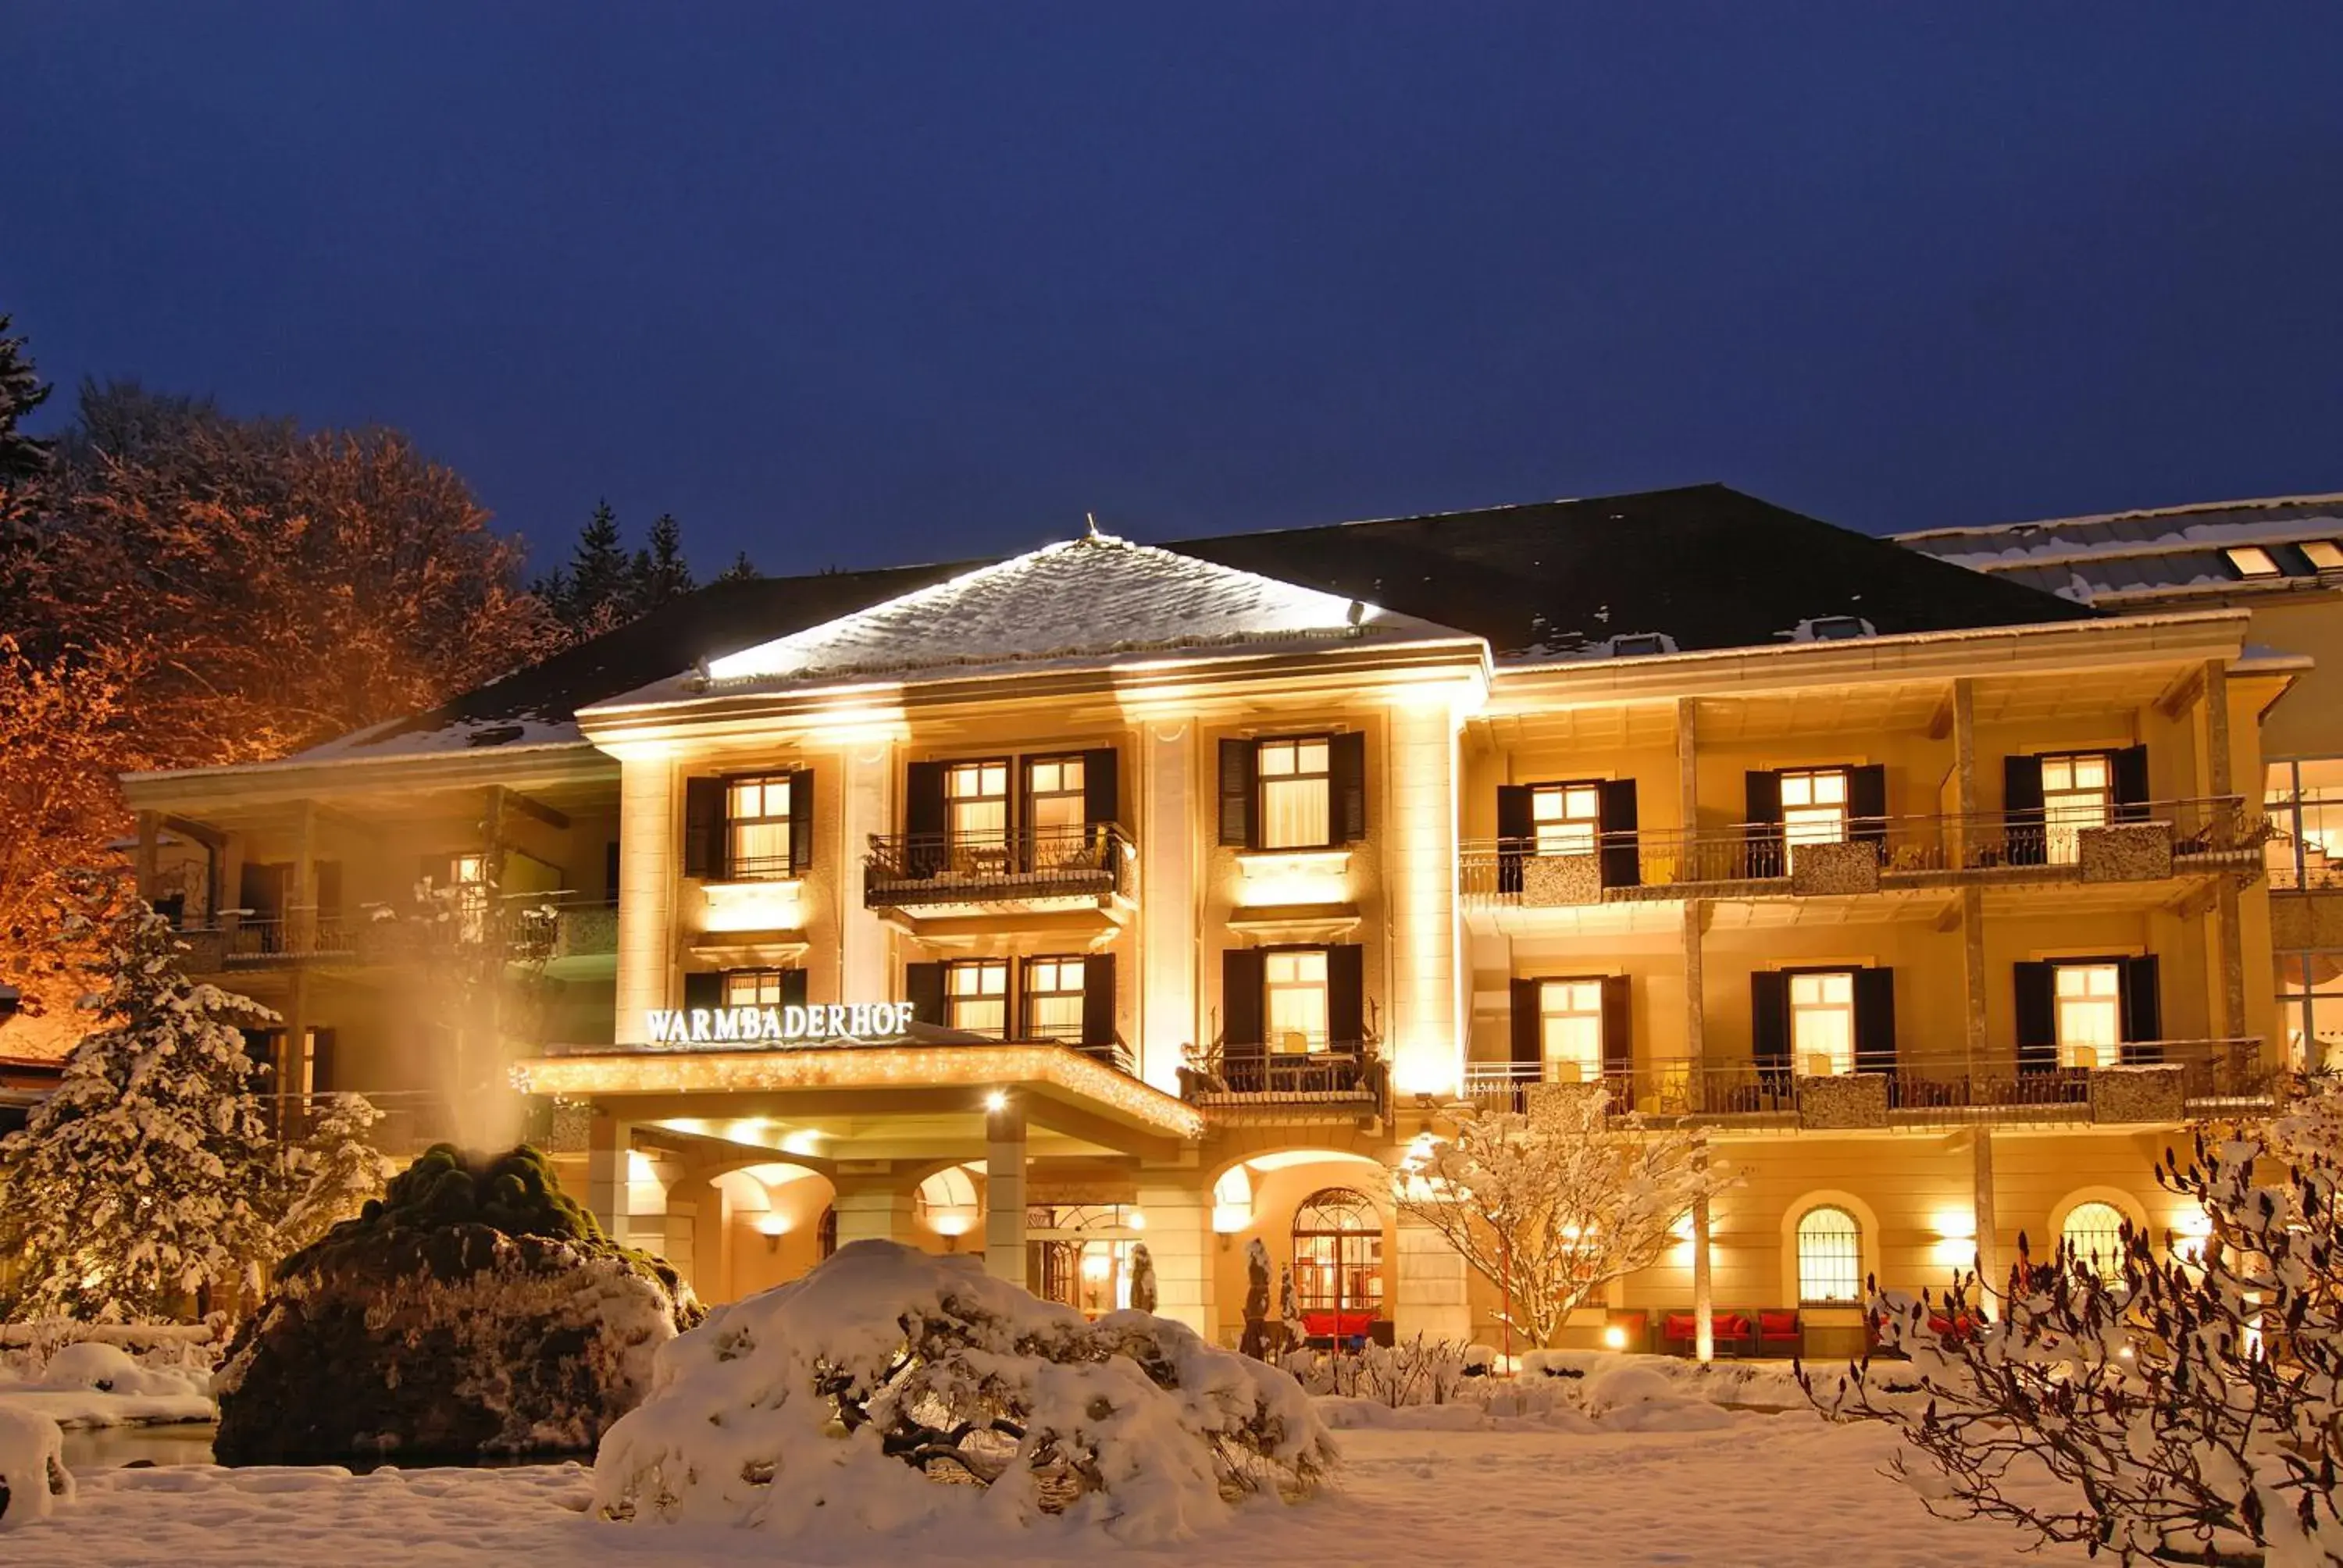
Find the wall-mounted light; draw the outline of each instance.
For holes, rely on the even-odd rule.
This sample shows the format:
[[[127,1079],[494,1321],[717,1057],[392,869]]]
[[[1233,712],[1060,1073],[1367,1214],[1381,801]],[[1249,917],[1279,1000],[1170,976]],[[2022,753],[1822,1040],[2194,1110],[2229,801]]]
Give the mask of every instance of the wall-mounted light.
[[[996,1089],[987,1092],[984,1101],[985,1109],[991,1113],[998,1113],[1005,1110],[1008,1104],[1008,1094],[1003,1091]]]
[[[1628,1340],[1626,1330],[1619,1324],[1610,1324],[1603,1332],[1603,1342],[1605,1348],[1612,1351],[1625,1351]]]
[[[789,1219],[781,1213],[769,1211],[757,1216],[753,1221],[754,1229],[765,1238],[769,1252],[777,1252],[779,1240],[790,1228]]]

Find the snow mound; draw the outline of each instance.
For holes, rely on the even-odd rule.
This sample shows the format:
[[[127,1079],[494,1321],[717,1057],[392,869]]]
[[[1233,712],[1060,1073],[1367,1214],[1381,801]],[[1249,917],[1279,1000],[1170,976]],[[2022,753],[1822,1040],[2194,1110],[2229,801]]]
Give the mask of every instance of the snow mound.
[[[0,1528],[47,1519],[59,1503],[70,1503],[75,1495],[75,1482],[63,1462],[62,1433],[56,1423],[44,1416],[0,1406]]]
[[[934,1257],[900,1244],[874,1239],[847,1245],[804,1278],[713,1311],[700,1326],[658,1349],[650,1396],[605,1434],[595,1467],[594,1512],[602,1518],[745,1525],[790,1536],[810,1531],[892,1533],[940,1520],[1028,1525],[1045,1513],[1099,1527],[1128,1545],[1180,1540],[1225,1518],[1232,1502],[1267,1492],[1292,1500],[1315,1491],[1337,1460],[1334,1447],[1299,1384],[1281,1371],[1212,1346],[1175,1321],[1128,1311],[1095,1321],[985,1274],[973,1256]]]
[[[1588,1418],[1611,1432],[1685,1432],[1708,1430],[1731,1424],[1732,1418],[1726,1412],[1707,1401],[1682,1394],[1671,1380],[1649,1366],[1628,1364],[1609,1367],[1588,1377],[1581,1394]]]
[[[116,1345],[85,1341],[65,1346],[54,1352],[37,1381],[25,1385],[30,1390],[47,1392],[90,1392],[127,1396],[203,1395],[209,1379],[142,1366]]]

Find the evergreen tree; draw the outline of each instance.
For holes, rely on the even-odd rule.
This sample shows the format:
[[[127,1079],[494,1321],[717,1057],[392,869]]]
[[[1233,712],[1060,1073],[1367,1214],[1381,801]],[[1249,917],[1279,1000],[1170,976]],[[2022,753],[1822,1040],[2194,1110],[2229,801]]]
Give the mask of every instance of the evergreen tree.
[[[606,500],[599,502],[588,521],[582,527],[567,572],[568,599],[555,608],[572,628],[624,612],[631,586],[631,568],[613,510]]]
[[[660,514],[649,531],[648,547],[635,557],[632,608],[636,615],[646,614],[693,591],[698,586],[681,548],[679,525],[671,514]]]
[[[0,1251],[20,1264],[11,1311],[19,1315],[150,1320],[200,1305],[200,1292],[240,1277],[272,1255],[285,1167],[250,1081],[256,1070],[239,1028],[274,1023],[276,1015],[248,999],[189,980],[172,922],[94,876],[85,881],[65,923],[98,939],[103,956],[90,966],[104,989],[93,1000],[102,1022],[73,1052],[57,1091],[35,1110],[25,1129],[0,1143],[0,1186],[9,1196],[0,1213]]]
[[[288,1255],[322,1238],[334,1224],[357,1215],[367,1201],[380,1197],[386,1188],[382,1160],[368,1140],[368,1131],[383,1114],[360,1095],[343,1093],[326,1097],[308,1136],[287,1151],[290,1201],[277,1232],[276,1251]]]
[[[49,465],[51,443],[23,433],[19,422],[49,397],[51,387],[39,383],[23,337],[7,336],[12,317],[0,313],[0,506],[5,505],[5,498],[45,473]]]
[[[745,550],[737,552],[735,561],[718,575],[712,581],[720,582],[759,580],[762,575]]]

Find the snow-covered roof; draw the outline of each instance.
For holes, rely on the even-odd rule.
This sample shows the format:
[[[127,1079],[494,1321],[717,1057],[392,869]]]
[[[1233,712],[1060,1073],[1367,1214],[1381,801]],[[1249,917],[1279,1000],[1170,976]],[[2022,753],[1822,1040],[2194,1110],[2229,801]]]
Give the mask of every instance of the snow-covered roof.
[[[2228,592],[2247,583],[2276,585],[2318,579],[2318,566],[2289,548],[2319,541],[2343,541],[2343,495],[2271,498],[1973,528],[1933,529],[1896,536],[1897,543],[1936,558],[2084,604],[2203,592]],[[2278,574],[2248,578],[2223,552],[2239,546],[2278,547]]]
[[[490,748],[584,745],[584,734],[572,718],[549,719],[529,714],[473,719],[452,718],[436,710],[424,715],[392,720],[347,734],[296,754],[288,761],[311,762],[443,754]]]
[[[1093,534],[975,569],[808,628],[708,660],[704,668],[611,700],[615,707],[684,694],[883,678],[917,682],[1010,668],[1096,667],[1127,660],[1274,647],[1474,640],[1473,635],[1350,598],[1110,536]]]

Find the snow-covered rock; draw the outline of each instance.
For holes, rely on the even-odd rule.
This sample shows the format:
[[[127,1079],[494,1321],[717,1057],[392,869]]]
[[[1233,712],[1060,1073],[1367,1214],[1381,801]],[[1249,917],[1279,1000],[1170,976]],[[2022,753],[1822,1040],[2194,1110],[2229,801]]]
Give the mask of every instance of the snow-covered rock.
[[[0,1529],[45,1519],[60,1503],[70,1503],[75,1495],[75,1481],[63,1461],[62,1433],[56,1423],[45,1417],[0,1405]]]
[[[651,1396],[605,1436],[596,1464],[595,1510],[606,1519],[752,1525],[779,1533],[894,1532],[942,1520],[1028,1523],[1046,1513],[1100,1526],[1127,1545],[1182,1539],[1224,1517],[1230,1502],[1262,1492],[1294,1498],[1316,1489],[1336,1460],[1333,1445],[1298,1382],[1273,1367],[1214,1347],[1175,1321],[1129,1311],[1091,1321],[987,1274],[971,1256],[935,1257],[889,1241],[863,1241],[845,1247],[803,1279],[715,1310],[699,1328],[659,1348]]]

